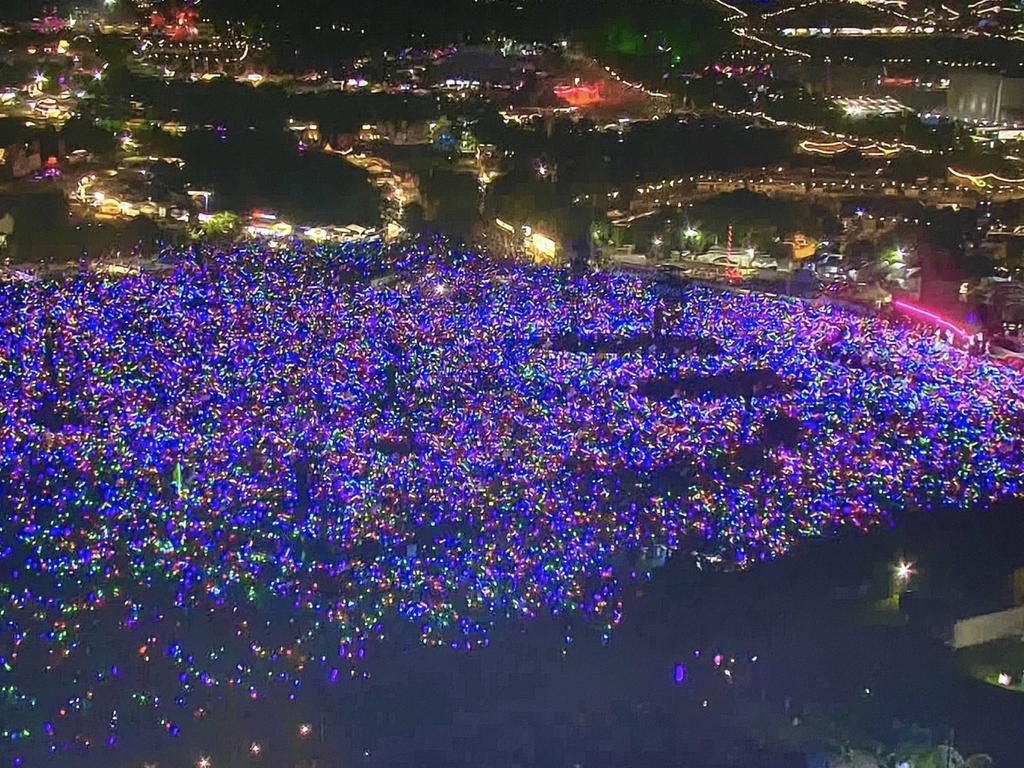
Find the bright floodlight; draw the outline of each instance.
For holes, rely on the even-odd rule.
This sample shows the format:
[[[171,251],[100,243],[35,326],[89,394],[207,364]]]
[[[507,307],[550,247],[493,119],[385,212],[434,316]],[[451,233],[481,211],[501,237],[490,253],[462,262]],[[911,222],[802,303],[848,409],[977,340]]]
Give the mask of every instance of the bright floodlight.
[[[896,567],[896,577],[901,581],[908,581],[914,572],[912,563],[908,563],[902,560]]]

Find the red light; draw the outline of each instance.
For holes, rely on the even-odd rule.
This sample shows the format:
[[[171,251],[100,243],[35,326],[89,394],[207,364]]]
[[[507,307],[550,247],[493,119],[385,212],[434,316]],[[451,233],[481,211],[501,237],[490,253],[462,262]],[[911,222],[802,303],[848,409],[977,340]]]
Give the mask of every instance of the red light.
[[[565,85],[555,86],[554,93],[558,98],[566,102],[571,106],[581,108],[595,105],[604,102],[605,98],[603,93],[604,85],[603,80],[593,84],[580,83],[573,85]]]
[[[910,86],[914,84],[914,79],[909,77],[883,77],[881,81],[883,85],[898,86]]]

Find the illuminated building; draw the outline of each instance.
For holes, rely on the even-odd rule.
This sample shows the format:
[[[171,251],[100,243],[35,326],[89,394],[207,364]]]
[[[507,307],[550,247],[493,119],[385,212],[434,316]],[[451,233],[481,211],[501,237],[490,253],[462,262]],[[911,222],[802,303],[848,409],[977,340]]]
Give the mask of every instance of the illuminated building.
[[[803,260],[811,257],[815,255],[817,248],[817,244],[802,233],[797,233],[789,240],[783,241],[782,245],[792,248],[792,257],[798,260]]]
[[[557,241],[543,233],[536,231],[530,225],[516,226],[500,218],[495,218],[495,224],[497,231],[505,241],[506,246],[512,254],[525,255],[538,264],[555,264],[560,251],[560,247]]]
[[[297,120],[289,117],[287,124],[288,130],[297,136],[298,140],[307,145],[314,145],[322,141],[319,126],[316,122]]]
[[[911,111],[910,108],[893,98],[885,96],[881,97],[859,96],[861,97],[838,97],[833,100],[842,109],[847,116],[857,118],[862,118],[895,115]]]
[[[143,74],[159,76],[168,79],[178,77],[207,80],[219,76],[241,77],[255,85],[263,81],[263,76],[252,69],[258,45],[229,26],[225,35],[217,35],[211,24],[199,22],[197,13],[191,9],[179,12],[169,19],[155,12],[150,20],[149,35],[141,39],[129,58],[129,67]]]
[[[553,239],[539,232],[532,232],[526,237],[527,248],[528,252],[539,262],[553,262],[558,252],[558,245]]]

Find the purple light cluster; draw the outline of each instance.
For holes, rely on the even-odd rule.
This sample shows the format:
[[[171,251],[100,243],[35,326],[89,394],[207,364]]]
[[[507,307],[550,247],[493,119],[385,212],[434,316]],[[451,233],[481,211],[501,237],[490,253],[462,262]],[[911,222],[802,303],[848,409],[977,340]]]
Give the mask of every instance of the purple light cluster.
[[[0,568],[0,694],[24,706],[25,727],[11,725],[2,738],[35,741],[57,752],[82,739],[113,745],[117,722],[86,738],[68,723],[83,706],[139,707],[169,734],[179,729],[177,710],[196,707],[211,688],[234,687],[253,699],[283,691],[293,700],[311,672],[336,684],[339,660],[361,659],[366,643],[398,625],[412,627],[424,642],[466,649],[485,644],[496,621],[549,613],[583,615],[607,639],[624,614],[622,583],[647,571],[653,549],[696,551],[742,564],[782,555],[800,539],[849,527],[867,528],[908,507],[983,505],[1021,488],[1024,388],[1020,375],[954,349],[920,329],[801,302],[692,287],[662,311],[665,336],[702,342],[672,351],[653,342],[579,352],[564,338],[646,339],[659,301],[654,285],[636,277],[502,266],[440,243],[403,250],[381,245],[280,249],[251,245],[230,252],[187,254],[171,274],[69,280],[0,288],[0,486],[6,507]],[[651,394],[654,380],[670,381],[666,394]],[[724,386],[729,380],[754,382],[747,389]]]

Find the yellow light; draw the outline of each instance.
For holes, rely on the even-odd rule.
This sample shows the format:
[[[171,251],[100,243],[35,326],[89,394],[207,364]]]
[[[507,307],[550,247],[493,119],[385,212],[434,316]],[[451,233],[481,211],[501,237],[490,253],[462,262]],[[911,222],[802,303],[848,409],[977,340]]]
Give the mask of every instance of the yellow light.
[[[548,258],[553,258],[557,252],[557,243],[552,239],[540,233],[535,232],[530,235],[529,240],[531,248],[539,254]]]
[[[905,582],[909,580],[914,573],[913,564],[902,561],[896,566],[896,577],[901,581]]]
[[[979,187],[983,188],[987,186],[989,181],[996,181],[1007,184],[1020,184],[1024,183],[1024,178],[1018,178],[1014,179],[1002,177],[994,173],[990,173],[979,175],[971,174],[967,172],[957,170],[951,167],[947,167],[948,172],[955,177],[967,180]]]

